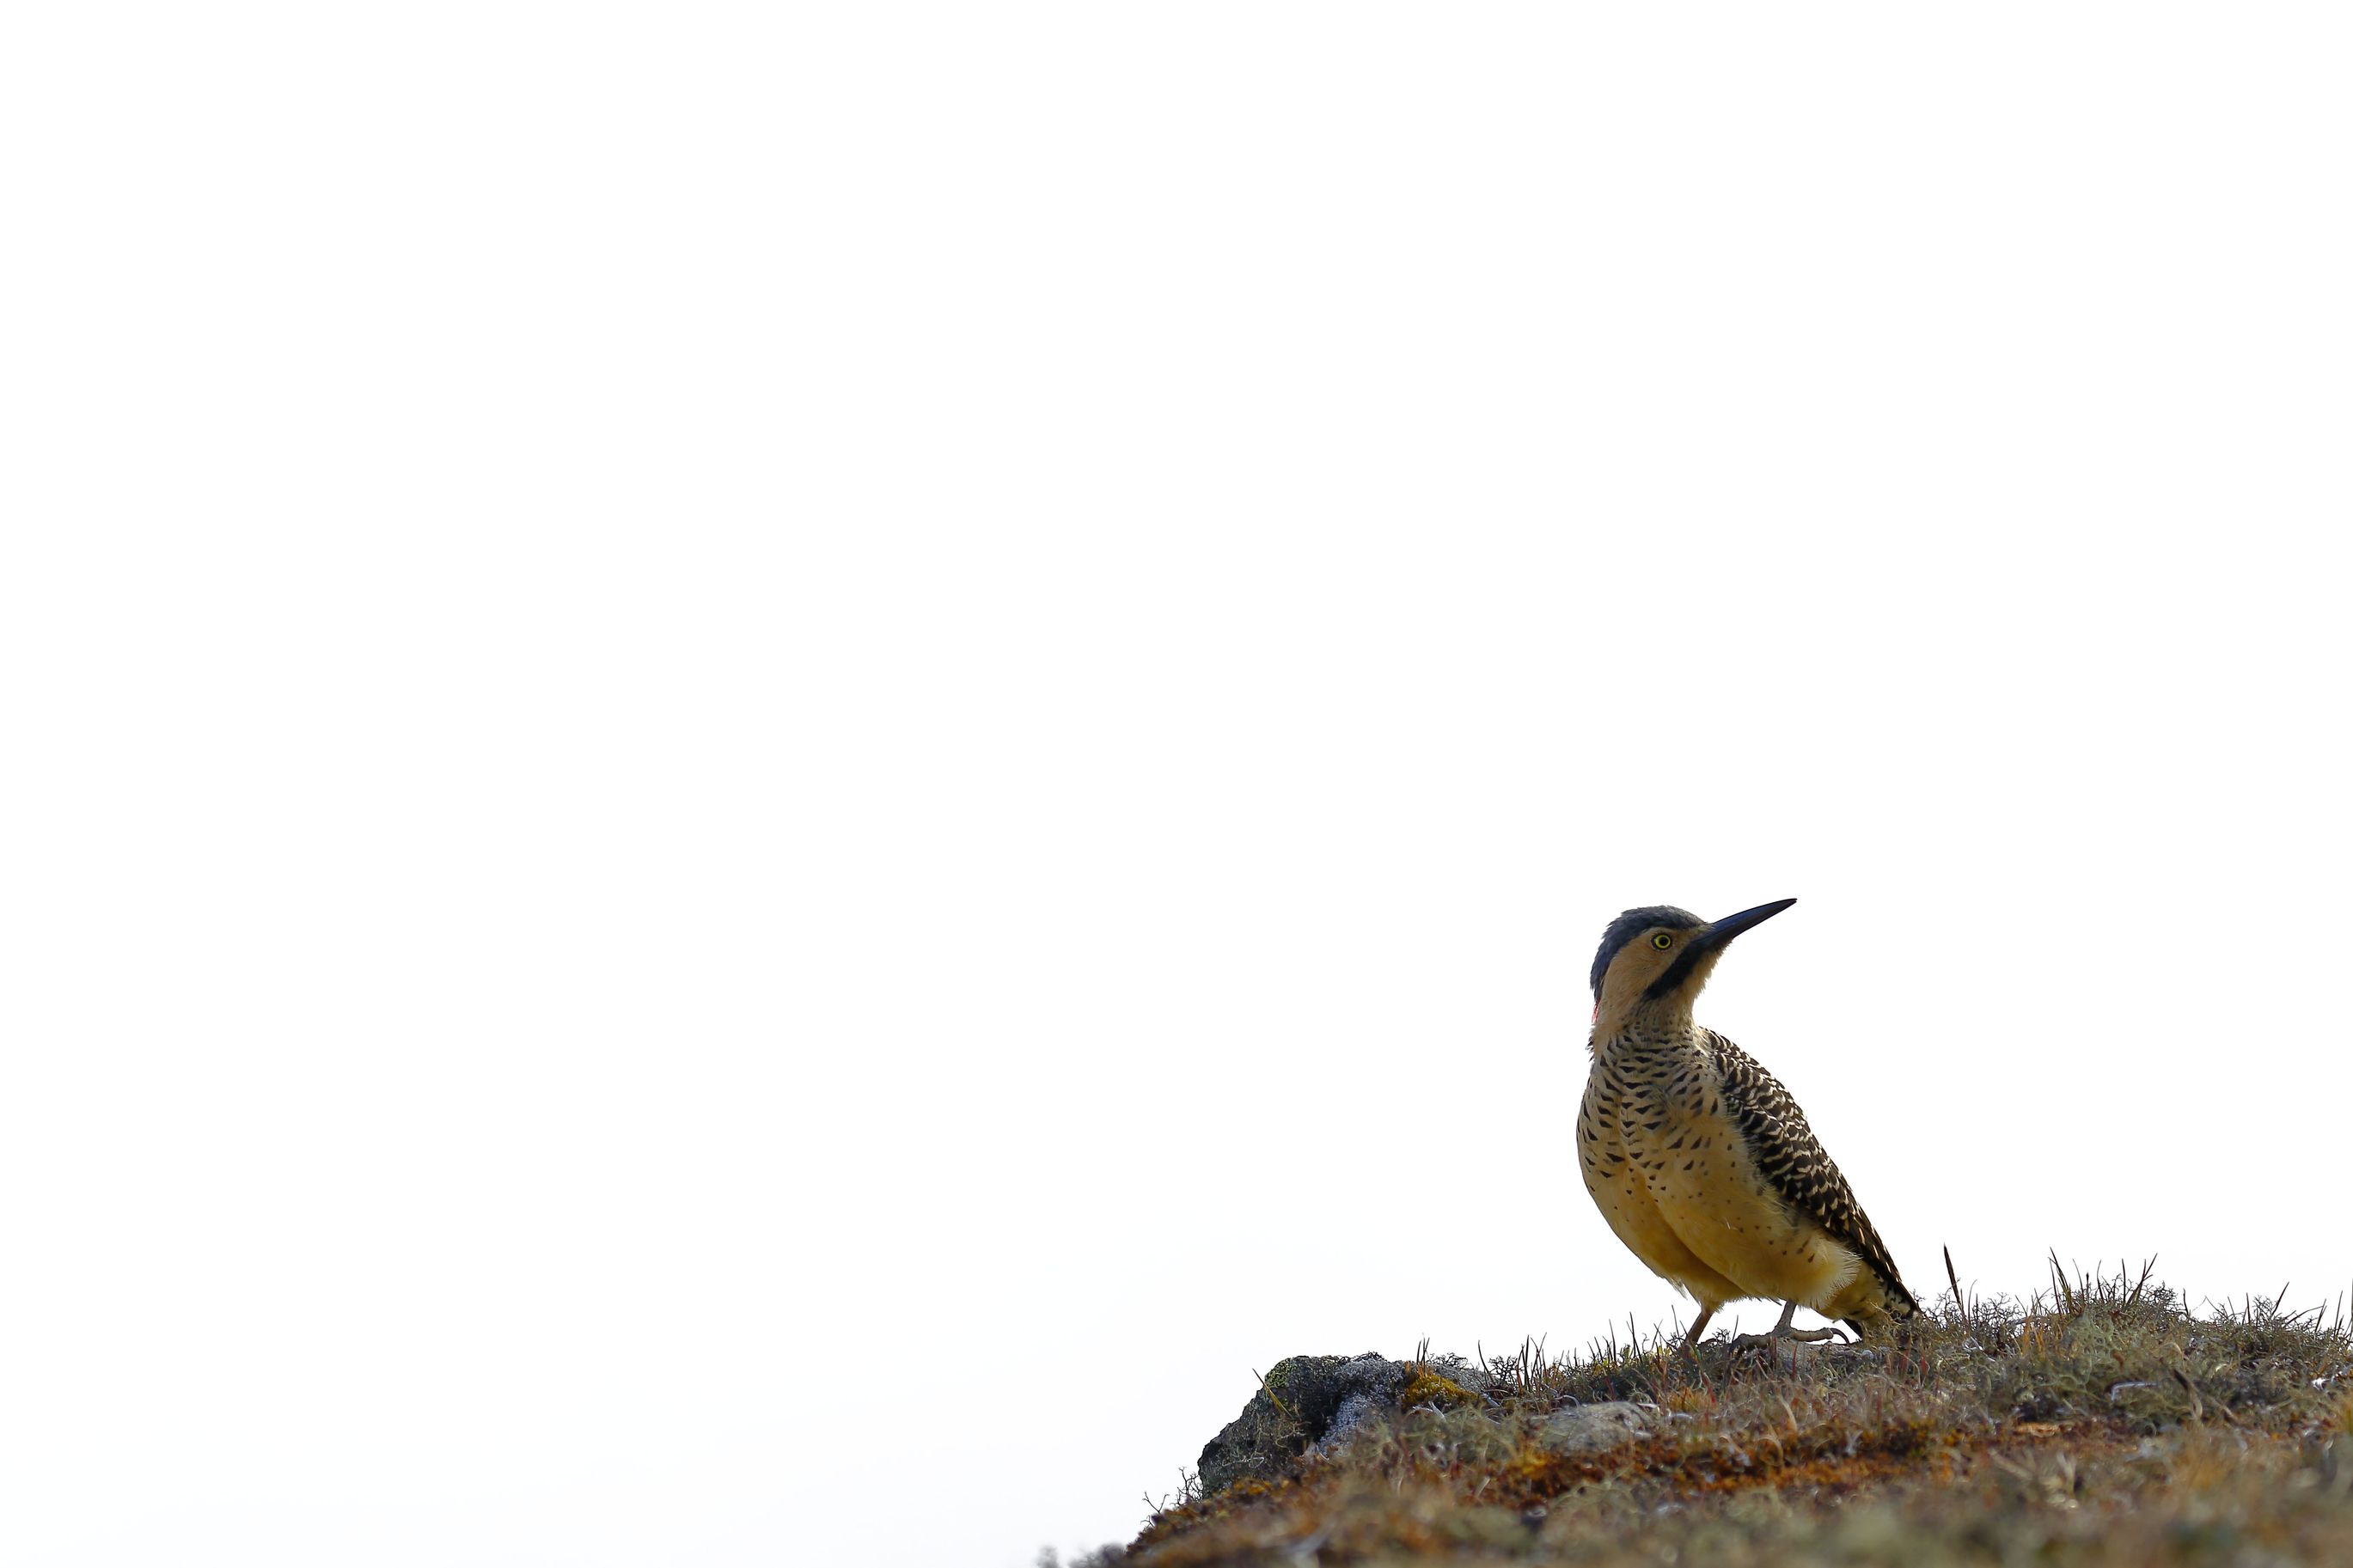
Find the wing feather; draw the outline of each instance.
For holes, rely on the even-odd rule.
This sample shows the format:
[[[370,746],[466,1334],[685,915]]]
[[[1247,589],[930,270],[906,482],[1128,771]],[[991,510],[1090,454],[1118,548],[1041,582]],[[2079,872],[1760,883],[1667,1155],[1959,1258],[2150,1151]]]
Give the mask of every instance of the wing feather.
[[[1858,1255],[1879,1280],[1901,1317],[1918,1310],[1877,1231],[1855,1198],[1846,1179],[1819,1142],[1797,1102],[1769,1072],[1724,1036],[1706,1031],[1727,1104],[1765,1177],[1787,1202]]]

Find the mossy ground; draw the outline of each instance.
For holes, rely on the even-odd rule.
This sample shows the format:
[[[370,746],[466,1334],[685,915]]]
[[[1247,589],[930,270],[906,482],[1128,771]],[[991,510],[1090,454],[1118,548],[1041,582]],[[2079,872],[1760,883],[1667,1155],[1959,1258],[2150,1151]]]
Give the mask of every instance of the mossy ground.
[[[1731,1568],[1814,1563],[2173,1564],[2353,1563],[2353,1338],[2341,1309],[2296,1312],[2263,1298],[2197,1310],[2140,1275],[2054,1272],[2050,1289],[2027,1300],[1944,1301],[1874,1359],[1824,1354],[1794,1367],[1711,1345],[1694,1366],[1660,1342],[1597,1344],[1583,1355],[1550,1359],[1533,1347],[1482,1376],[1476,1393],[1419,1361],[1402,1415],[1302,1459],[1284,1477],[1176,1500],[1155,1514],[1124,1559],[1154,1568],[1401,1563],[1720,1563]],[[1630,1398],[1658,1412],[1652,1434],[1609,1452],[1562,1457],[1535,1441],[1544,1417],[1569,1403]]]

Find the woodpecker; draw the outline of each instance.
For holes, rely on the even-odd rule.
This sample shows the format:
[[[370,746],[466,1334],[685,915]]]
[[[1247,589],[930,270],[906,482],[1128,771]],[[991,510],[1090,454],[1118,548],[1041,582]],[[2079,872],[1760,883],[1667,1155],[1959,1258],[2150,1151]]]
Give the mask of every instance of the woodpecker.
[[[1693,1022],[1693,1004],[1725,948],[1736,937],[1794,904],[1783,899],[1711,922],[1670,905],[1629,910],[1608,926],[1591,968],[1596,1010],[1590,1042],[1591,1069],[1579,1113],[1577,1137],[1584,1184],[1613,1232],[1646,1266],[1694,1300],[1700,1310],[1683,1343],[1691,1352],[1714,1313],[1732,1300],[1766,1299],[1785,1303],[1774,1331],[1749,1342],[1832,1338],[1835,1331],[1792,1329],[1797,1305],[1843,1321],[1859,1335],[1875,1335],[1918,1309],[1876,1230],[1785,1087],[1728,1038]]]

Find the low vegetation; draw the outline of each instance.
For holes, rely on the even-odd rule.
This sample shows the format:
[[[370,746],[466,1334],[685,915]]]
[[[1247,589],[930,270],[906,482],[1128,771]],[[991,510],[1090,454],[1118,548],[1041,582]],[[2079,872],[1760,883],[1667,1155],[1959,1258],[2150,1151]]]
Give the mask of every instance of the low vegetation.
[[[2053,1262],[2048,1287],[2026,1300],[1945,1297],[1898,1342],[1871,1351],[1739,1352],[1719,1339],[1688,1359],[1661,1334],[1556,1357],[1531,1344],[1504,1361],[1414,1357],[1398,1378],[1396,1408],[1324,1440],[1293,1430],[1271,1468],[1205,1494],[1197,1479],[1157,1508],[1135,1542],[1095,1560],[1170,1568],[1229,1564],[1668,1563],[2146,1564],[2353,1563],[2353,1342],[2344,1306],[2290,1310],[2282,1297],[2191,1307],[2142,1269],[2068,1271]],[[1556,1442],[1563,1411],[1604,1401],[1630,1401],[1634,1431],[1597,1447]],[[1276,1426],[1291,1413],[1268,1393]]]

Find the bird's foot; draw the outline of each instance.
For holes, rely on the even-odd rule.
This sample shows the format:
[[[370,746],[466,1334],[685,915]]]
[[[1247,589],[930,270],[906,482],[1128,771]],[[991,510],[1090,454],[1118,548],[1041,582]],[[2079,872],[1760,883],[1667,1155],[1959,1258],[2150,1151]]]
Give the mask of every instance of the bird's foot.
[[[1836,1327],[1825,1326],[1809,1330],[1783,1327],[1767,1332],[1740,1335],[1730,1342],[1738,1349],[1768,1349],[1785,1342],[1810,1343],[1851,1343],[1847,1335]]]
[[[1784,1325],[1764,1333],[1744,1334],[1731,1340],[1727,1346],[1732,1353],[1760,1352],[1770,1359],[1795,1366],[1800,1359],[1799,1345],[1845,1348],[1853,1342],[1839,1328],[1831,1327],[1801,1330]]]

